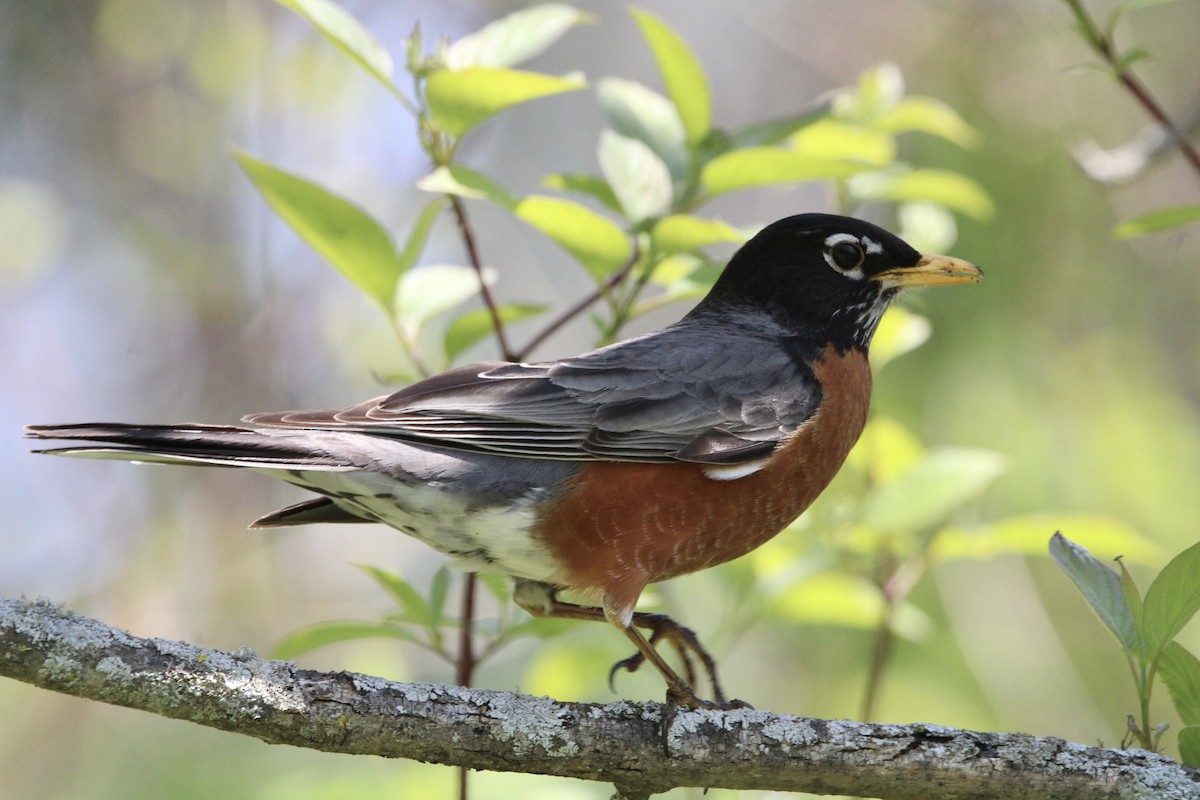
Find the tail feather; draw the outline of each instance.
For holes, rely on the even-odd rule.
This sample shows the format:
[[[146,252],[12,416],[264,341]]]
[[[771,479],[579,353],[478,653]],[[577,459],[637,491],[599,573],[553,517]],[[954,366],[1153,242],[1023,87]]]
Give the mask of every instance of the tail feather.
[[[265,515],[254,521],[249,527],[253,529],[275,528],[317,523],[368,523],[373,521],[356,516],[336,505],[330,498],[320,497],[295,504]]]
[[[320,436],[312,432],[298,431],[276,433],[239,427],[196,424],[170,426],[111,423],[84,423],[84,424],[28,426],[26,436],[32,439],[87,443],[34,451],[48,454],[157,463],[241,467],[267,469],[348,470],[355,468],[350,462],[320,447]]]

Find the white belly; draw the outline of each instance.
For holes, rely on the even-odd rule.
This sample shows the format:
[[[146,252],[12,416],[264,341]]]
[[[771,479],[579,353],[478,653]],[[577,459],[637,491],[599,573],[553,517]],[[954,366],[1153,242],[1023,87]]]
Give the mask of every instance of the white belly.
[[[414,537],[453,559],[454,566],[467,571],[495,573],[538,581],[552,581],[558,569],[545,548],[530,533],[535,521],[534,504],[545,490],[533,489],[509,504],[482,503],[437,482],[406,485],[376,473],[299,471],[277,476],[291,483],[325,493],[340,507],[357,516],[374,519]]]

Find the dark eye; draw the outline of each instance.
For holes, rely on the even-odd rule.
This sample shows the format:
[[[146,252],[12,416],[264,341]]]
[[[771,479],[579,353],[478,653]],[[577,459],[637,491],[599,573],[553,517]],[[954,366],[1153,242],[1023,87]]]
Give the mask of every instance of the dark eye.
[[[864,259],[864,252],[858,243],[843,241],[834,245],[830,251],[830,256],[835,266],[844,271],[850,271],[860,266]]]

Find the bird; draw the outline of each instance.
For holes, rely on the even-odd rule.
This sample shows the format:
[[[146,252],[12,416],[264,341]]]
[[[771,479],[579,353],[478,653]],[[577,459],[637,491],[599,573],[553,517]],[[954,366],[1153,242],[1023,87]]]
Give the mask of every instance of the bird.
[[[236,467],[271,475],[317,495],[257,519],[250,527],[271,528],[313,523],[380,522],[430,545],[467,571],[498,573],[512,580],[514,602],[534,616],[606,621],[624,633],[636,650],[608,674],[652,664],[667,685],[663,725],[676,708],[730,709],[747,705],[724,697],[713,660],[692,630],[665,615],[635,610],[646,586],[730,561],[759,547],[795,520],[831,482],[865,426],[872,388],[868,349],[882,315],[900,292],[911,287],[962,284],[981,280],[981,268],[955,257],[920,253],[897,236],[867,221],[832,214],[802,213],[768,224],[734,253],[705,297],[680,320],[658,330],[568,358],[534,363],[484,362],[453,368],[384,396],[339,409],[250,414],[239,425],[95,423],[27,426],[27,437],[66,443],[34,452],[152,463]],[[698,695],[695,658],[712,686],[712,700]],[[684,665],[677,671],[658,649],[670,644]]]

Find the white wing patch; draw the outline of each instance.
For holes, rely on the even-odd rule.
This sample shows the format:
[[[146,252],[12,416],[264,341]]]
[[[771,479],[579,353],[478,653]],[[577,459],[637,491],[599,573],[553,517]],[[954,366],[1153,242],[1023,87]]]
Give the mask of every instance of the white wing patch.
[[[704,475],[709,479],[723,481],[739,479],[755,473],[765,467],[771,461],[769,457],[731,465],[710,465],[703,468]]]

